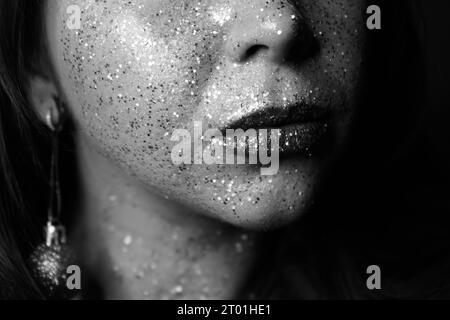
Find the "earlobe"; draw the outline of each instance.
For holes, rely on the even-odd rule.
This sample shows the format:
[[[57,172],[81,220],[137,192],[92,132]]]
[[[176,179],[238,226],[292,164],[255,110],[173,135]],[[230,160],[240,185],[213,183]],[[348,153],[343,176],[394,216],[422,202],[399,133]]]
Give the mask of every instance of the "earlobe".
[[[62,121],[62,116],[63,110],[61,107],[61,103],[56,85],[49,79],[38,75],[32,75],[28,82],[28,98],[38,118],[52,131],[56,131],[60,128],[57,128]]]

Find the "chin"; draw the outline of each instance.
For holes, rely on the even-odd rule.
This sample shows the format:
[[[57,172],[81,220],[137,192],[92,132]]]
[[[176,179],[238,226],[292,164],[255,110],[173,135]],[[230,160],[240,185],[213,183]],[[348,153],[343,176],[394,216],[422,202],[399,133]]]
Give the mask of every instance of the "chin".
[[[248,183],[251,187],[239,193],[239,187],[235,191],[243,201],[237,205],[233,206],[215,201],[211,201],[213,195],[206,191],[203,195],[203,199],[198,199],[205,211],[206,215],[237,227],[254,231],[268,231],[283,227],[294,222],[304,216],[311,204],[314,192],[313,190],[316,183],[315,177],[311,176],[307,177],[303,174],[297,173],[297,175],[292,174],[288,169],[276,175],[269,178],[264,178],[259,183],[251,182]]]
[[[230,223],[237,227],[253,231],[269,231],[284,227],[294,222],[304,214],[304,210],[302,204],[298,208],[293,209],[287,208],[259,207],[254,208],[246,212],[236,219],[237,218],[232,217]]]

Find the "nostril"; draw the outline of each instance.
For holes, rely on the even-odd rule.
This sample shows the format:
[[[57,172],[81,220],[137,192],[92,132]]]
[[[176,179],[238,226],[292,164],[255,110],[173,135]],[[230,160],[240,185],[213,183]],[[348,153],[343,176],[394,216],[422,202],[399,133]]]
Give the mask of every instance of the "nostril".
[[[240,11],[239,19],[233,21],[226,30],[227,34],[225,38],[224,49],[228,57],[234,62],[240,63],[255,59],[263,59],[275,63],[302,63],[304,59],[307,59],[317,51],[317,46],[310,40],[312,32],[306,23],[305,19],[300,14],[297,9],[290,5],[286,5],[281,8],[275,5],[267,5],[267,8],[263,11],[254,12],[259,6],[253,6],[248,10]],[[279,1],[271,1],[275,3]]]
[[[255,56],[259,54],[264,51],[266,51],[270,48],[268,46],[260,44],[257,44],[252,46],[245,51],[244,56],[242,60],[246,60]]]

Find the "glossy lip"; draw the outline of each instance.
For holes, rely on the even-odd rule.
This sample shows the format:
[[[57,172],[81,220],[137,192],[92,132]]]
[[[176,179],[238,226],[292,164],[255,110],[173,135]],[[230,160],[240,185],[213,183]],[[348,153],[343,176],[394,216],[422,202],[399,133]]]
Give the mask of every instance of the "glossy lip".
[[[285,107],[268,107],[251,113],[227,124],[220,128],[221,132],[226,136],[226,129],[240,129],[244,130],[253,129],[257,130],[264,129],[280,129],[279,144],[279,149],[280,157],[297,154],[300,155],[310,155],[314,148],[330,131],[332,124],[337,118],[346,114],[348,110],[341,107],[335,107],[331,108],[327,106],[299,103],[301,104],[292,104]],[[268,147],[270,150],[270,141],[268,141]]]
[[[281,128],[279,144],[279,148],[280,156],[285,156],[293,154],[311,154],[315,145],[325,137],[329,131],[330,126],[329,121],[323,120],[325,121],[317,121],[305,123],[299,123],[287,125]]]
[[[262,108],[243,116],[239,119],[233,120],[225,124],[222,129],[246,129],[250,128],[257,129],[280,128],[286,125],[297,123],[304,123],[316,121],[331,116],[330,108],[328,106],[308,104],[309,103],[297,103],[295,104],[290,104],[286,106],[266,106]]]

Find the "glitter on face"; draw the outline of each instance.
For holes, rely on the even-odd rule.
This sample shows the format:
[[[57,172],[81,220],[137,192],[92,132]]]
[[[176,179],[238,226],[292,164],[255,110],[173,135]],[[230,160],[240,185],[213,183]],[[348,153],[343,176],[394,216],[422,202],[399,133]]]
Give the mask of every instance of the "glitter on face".
[[[59,27],[51,29],[49,38],[59,39],[51,51],[58,62],[57,70],[77,126],[111,161],[158,193],[180,202],[191,205],[213,217],[243,226],[249,225],[267,227],[272,223],[289,221],[306,208],[323,162],[312,154],[282,160],[279,174],[272,177],[259,176],[259,168],[247,166],[174,166],[169,155],[174,144],[169,140],[174,129],[192,129],[193,121],[199,120],[205,123],[204,127],[219,127],[273,104],[282,110],[292,103],[318,104],[330,109],[336,109],[335,101],[346,101],[345,108],[352,109],[355,105],[355,89],[359,78],[363,41],[362,2],[357,0],[254,1],[220,0],[189,1],[185,0],[116,0],[105,2],[90,0],[79,1],[82,11],[82,28],[76,31],[65,28],[64,9],[68,1],[61,1]],[[345,137],[347,124],[343,121],[333,128],[337,142]],[[316,41],[321,50],[308,52],[309,36]],[[296,54],[286,52],[299,42]]]

